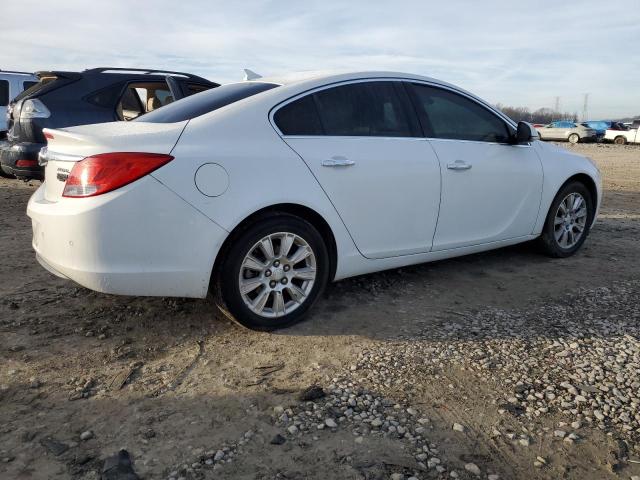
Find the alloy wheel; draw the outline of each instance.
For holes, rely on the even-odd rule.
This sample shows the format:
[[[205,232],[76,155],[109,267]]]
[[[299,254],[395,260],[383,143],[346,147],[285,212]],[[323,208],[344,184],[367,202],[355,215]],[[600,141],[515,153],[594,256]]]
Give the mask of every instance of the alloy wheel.
[[[584,234],[586,228],[587,218],[587,205],[583,196],[578,193],[574,192],[567,195],[560,203],[556,212],[554,220],[554,232],[555,240],[561,248],[570,249],[578,243]]]
[[[313,287],[317,275],[315,254],[307,241],[298,235],[288,232],[278,232],[266,236],[254,244],[244,258],[239,273],[239,288],[243,301],[250,310],[259,316],[268,318],[281,317],[294,311],[306,301]]]

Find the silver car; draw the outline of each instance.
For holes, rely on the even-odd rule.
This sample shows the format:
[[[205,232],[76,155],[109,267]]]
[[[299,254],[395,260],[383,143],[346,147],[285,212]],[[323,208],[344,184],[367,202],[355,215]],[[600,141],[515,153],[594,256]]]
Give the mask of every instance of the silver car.
[[[597,134],[595,130],[588,127],[587,125],[570,121],[556,121],[547,125],[537,128],[540,138],[546,140],[567,141],[573,144],[580,142],[597,141]]]

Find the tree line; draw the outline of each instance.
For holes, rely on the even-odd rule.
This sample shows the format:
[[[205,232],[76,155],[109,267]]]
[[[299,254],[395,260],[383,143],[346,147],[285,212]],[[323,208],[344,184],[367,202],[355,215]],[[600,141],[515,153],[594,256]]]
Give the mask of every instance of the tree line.
[[[495,106],[513,120],[517,122],[522,121],[528,122],[534,124],[547,124],[557,120],[566,120],[576,122],[578,121],[578,113],[558,112],[550,108],[542,108],[532,111],[525,107],[512,107],[500,104]]]

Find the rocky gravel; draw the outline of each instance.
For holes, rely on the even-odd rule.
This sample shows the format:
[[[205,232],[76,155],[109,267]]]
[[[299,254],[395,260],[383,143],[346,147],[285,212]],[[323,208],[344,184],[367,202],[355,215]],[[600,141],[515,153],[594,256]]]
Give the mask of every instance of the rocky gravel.
[[[579,431],[584,427],[592,427],[626,438],[640,454],[640,292],[640,281],[618,283],[614,286],[591,289],[583,288],[556,304],[543,306],[530,311],[514,311],[491,309],[460,317],[458,321],[435,325],[405,341],[382,344],[362,352],[353,368],[354,376],[383,391],[392,391],[419,376],[437,376],[454,369],[471,372],[478,378],[495,386],[494,408],[500,413],[528,420],[559,412],[567,418],[567,427],[575,431],[556,430],[553,434],[569,442],[580,441]],[[454,424],[453,430],[463,431],[463,425]]]

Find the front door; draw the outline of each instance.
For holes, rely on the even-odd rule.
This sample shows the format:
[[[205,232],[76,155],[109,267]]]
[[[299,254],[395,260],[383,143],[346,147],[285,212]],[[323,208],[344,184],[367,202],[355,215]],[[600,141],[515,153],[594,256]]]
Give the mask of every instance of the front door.
[[[361,253],[368,258],[381,258],[430,251],[437,221],[440,198],[440,164],[432,148],[420,134],[418,124],[407,95],[401,84],[389,81],[368,81],[345,84],[317,91],[288,104],[275,113],[274,121],[282,133],[284,139],[304,160],[334,205]]]
[[[434,251],[482,244],[525,236],[532,233],[538,214],[541,198],[543,176],[541,162],[533,147],[529,145],[511,145],[512,128],[494,112],[475,100],[450,90],[422,84],[413,84],[412,89],[429,141],[442,164],[442,196],[439,219],[433,246]]]

